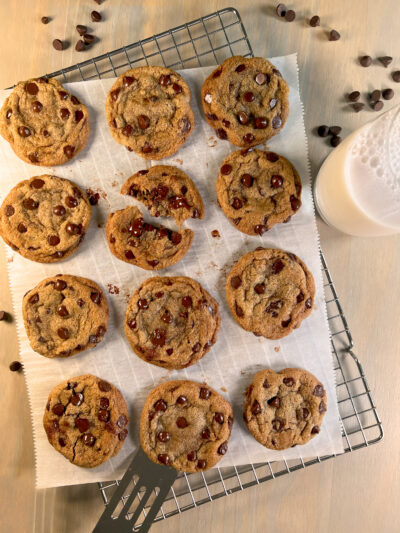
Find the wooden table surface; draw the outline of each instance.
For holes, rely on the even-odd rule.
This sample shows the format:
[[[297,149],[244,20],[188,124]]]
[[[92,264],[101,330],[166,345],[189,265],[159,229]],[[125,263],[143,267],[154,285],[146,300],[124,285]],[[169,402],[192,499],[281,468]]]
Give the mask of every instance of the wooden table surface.
[[[233,4],[240,11],[256,56],[275,56],[298,51],[301,89],[314,176],[330,148],[311,131],[321,123],[342,125],[344,136],[376,115],[369,109],[357,114],[348,110],[343,96],[350,90],[368,91],[392,86],[397,94],[390,104],[400,103],[400,92],[390,78],[390,70],[378,65],[367,69],[358,66],[357,56],[367,54],[373,56],[390,55],[394,57],[393,67],[400,68],[400,35],[398,28],[400,9],[398,0],[298,0],[291,2],[297,13],[297,20],[289,25],[274,14],[275,2],[261,0],[228,2],[220,0],[105,0],[99,8],[93,0],[3,0],[0,4],[0,87],[6,87],[20,80],[68,66]],[[386,431],[385,438],[381,443],[227,497],[154,525],[151,531],[184,533],[261,532],[394,532],[400,530],[397,504],[400,493],[400,429],[398,381],[400,374],[399,294],[400,282],[400,240],[398,236],[372,239],[352,238],[331,229],[319,220],[321,242],[354,337],[356,351],[363,364]],[[96,485],[43,490],[34,489],[34,458],[30,416],[23,374],[9,373],[8,364],[18,357],[15,324],[0,322],[1,431],[0,502],[1,530],[10,533],[89,532],[102,511],[101,499]],[[77,37],[75,24],[88,24],[100,39],[89,51],[79,54],[73,49]],[[0,309],[12,310],[3,247],[0,254]],[[67,50],[58,53],[50,44],[55,37],[72,42]],[[305,20],[315,14],[321,15],[322,28],[310,28]],[[101,11],[106,19],[98,24],[90,23],[90,12],[94,9]],[[325,31],[334,28],[342,34],[339,42],[328,42]],[[44,15],[52,17],[51,23],[45,27],[39,20]]]

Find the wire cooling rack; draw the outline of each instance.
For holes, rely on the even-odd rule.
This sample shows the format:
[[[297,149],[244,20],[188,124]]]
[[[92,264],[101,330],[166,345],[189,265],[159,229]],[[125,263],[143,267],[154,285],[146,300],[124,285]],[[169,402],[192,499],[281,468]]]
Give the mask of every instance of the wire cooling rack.
[[[238,11],[232,8],[227,8],[125,47],[48,75],[65,82],[80,81],[119,75],[129,68],[144,65],[162,65],[177,69],[212,65],[220,63],[231,55],[253,56],[253,51]],[[324,257],[321,251],[325,294],[331,337],[332,352],[337,385],[337,394],[341,419],[345,453],[369,446],[379,441],[383,436],[383,429],[362,366],[353,351],[353,340]],[[336,455],[316,456],[306,461],[301,459],[253,464],[237,467],[215,468],[208,472],[178,476],[155,520],[161,520],[216,499],[326,460]],[[105,505],[109,501],[118,481],[98,483]],[[147,502],[142,512],[143,519],[156,496],[155,492]],[[137,505],[144,494],[139,491],[137,499]],[[133,530],[139,530],[141,524],[139,519]]]

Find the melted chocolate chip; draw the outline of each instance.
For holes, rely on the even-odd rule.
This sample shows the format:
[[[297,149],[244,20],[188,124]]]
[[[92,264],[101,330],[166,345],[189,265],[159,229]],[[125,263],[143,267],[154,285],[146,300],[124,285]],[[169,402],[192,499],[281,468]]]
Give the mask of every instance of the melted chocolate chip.
[[[111,391],[111,385],[107,382],[102,380],[98,382],[98,388],[103,392],[107,392]]]
[[[165,401],[161,399],[160,399],[153,406],[156,411],[161,411],[163,412],[167,410],[167,405]]]

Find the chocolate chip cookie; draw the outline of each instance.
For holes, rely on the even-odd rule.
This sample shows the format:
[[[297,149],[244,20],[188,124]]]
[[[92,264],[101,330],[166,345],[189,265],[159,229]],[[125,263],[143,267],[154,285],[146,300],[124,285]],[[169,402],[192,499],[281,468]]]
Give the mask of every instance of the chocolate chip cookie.
[[[42,263],[48,263],[60,261],[75,252],[82,241],[89,226],[91,215],[91,206],[85,193],[74,183],[66,179],[48,175],[41,175],[19,182],[7,195],[0,209],[0,234],[6,243],[25,258]]]
[[[197,472],[206,470],[214,466],[222,457],[227,452],[229,439],[233,422],[233,412],[230,404],[219,394],[206,385],[195,382],[178,380],[164,383],[152,390],[146,400],[140,419],[140,439],[143,450],[153,462],[171,466],[176,469],[185,472]]]
[[[54,78],[39,78],[18,83],[4,103],[0,111],[0,134],[7,140],[18,157],[31,164],[42,166],[53,166],[62,164],[72,159],[87,143],[90,130],[88,109],[79,99],[68,91]]]
[[[83,467],[92,468],[100,465],[119,452],[125,440],[128,433],[127,427],[129,420],[127,405],[120,391],[108,382],[89,374],[72,378],[56,386],[50,393],[44,414],[43,423],[50,444],[73,464]]]
[[[186,229],[176,232],[160,225],[158,226],[145,222],[138,207],[132,206],[110,214],[107,221],[106,232],[109,247],[112,253],[119,259],[147,270],[160,270],[176,263],[183,258],[191,246],[194,234],[192,230]]]
[[[263,370],[255,374],[253,382],[247,389],[244,410],[244,418],[249,430],[257,441],[269,449],[281,450],[298,445],[305,444],[320,432],[323,418],[327,409],[327,395],[323,386],[315,376],[305,370],[294,368],[287,368],[277,373],[269,369]]]
[[[135,291],[129,303],[125,317],[125,333],[134,352],[142,359],[155,365],[170,369],[181,369],[192,365],[202,358],[216,341],[220,323],[219,305],[215,299],[196,281],[188,277],[154,277],[147,280]]]
[[[246,58],[239,56],[234,56],[226,60],[218,67],[212,73],[204,82],[201,90],[202,104],[206,120],[220,139],[226,139],[233,144],[242,147],[254,146],[266,141],[281,131],[289,114],[289,87],[279,71],[267,60],[263,58]]]
[[[253,333],[258,336],[263,336],[269,339],[278,339],[288,335],[312,312],[315,291],[314,278],[306,266],[295,254],[283,251],[279,249],[258,248],[254,251],[247,253],[238,260],[229,273],[226,284],[226,295],[228,303],[234,318],[242,328]]]
[[[107,301],[103,292],[97,284],[91,280],[76,276],[60,274],[56,276],[44,279],[35,287],[26,293],[23,299],[22,309],[26,332],[33,350],[46,357],[67,357],[96,346],[103,338],[107,329],[109,311]]]
[[[169,68],[152,66],[130,69],[118,78],[108,94],[106,102],[106,114],[111,134],[115,141],[134,151],[144,158],[157,160],[165,158],[176,152],[186,141],[192,132],[195,124],[193,111],[190,106],[191,91],[182,76]]]
[[[161,216],[168,217],[173,217],[180,226],[187,218],[203,219],[204,215],[204,206],[201,196],[192,180],[181,170],[173,166],[161,165],[156,165],[147,170],[140,170],[125,181],[120,193],[129,195],[144,203],[152,216],[157,217]]]
[[[216,185],[219,204],[230,222],[240,231],[249,235],[261,235],[278,223],[289,221],[292,215],[296,213],[301,205],[301,180],[296,170],[288,160],[278,154],[251,148],[247,150],[239,150],[232,153],[225,159],[221,165]]]

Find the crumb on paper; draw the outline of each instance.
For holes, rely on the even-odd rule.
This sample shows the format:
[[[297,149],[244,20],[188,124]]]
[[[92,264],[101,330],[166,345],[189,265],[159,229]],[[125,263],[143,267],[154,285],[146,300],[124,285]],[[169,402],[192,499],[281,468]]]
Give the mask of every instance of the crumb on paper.
[[[212,237],[215,238],[220,238],[220,234],[218,230],[214,229],[216,230],[212,230],[211,233]]]
[[[180,158],[176,158],[174,159],[173,160],[173,161],[181,165],[183,165],[183,160]]]
[[[103,228],[104,226],[104,222],[99,221],[97,225],[98,228]]]
[[[275,352],[279,352],[280,351],[280,347],[279,346],[275,346],[274,349]]]
[[[207,142],[207,145],[210,147],[215,147],[217,144],[217,139],[213,136],[209,137],[209,138]]]
[[[240,373],[242,375],[247,375],[247,372],[245,370],[241,370]]]
[[[225,387],[221,387],[220,390],[224,392],[227,392],[227,389]]]
[[[127,291],[125,291],[123,296],[125,301],[125,303],[129,303],[130,297],[130,293]]]
[[[117,187],[118,185],[118,181],[115,180],[111,183],[112,187]]]
[[[107,284],[109,294],[113,294],[118,295],[120,292],[120,290],[118,286],[114,285],[109,283],[110,284]]]
[[[12,256],[8,258],[7,261],[9,263],[13,262],[14,260],[14,256]]]

